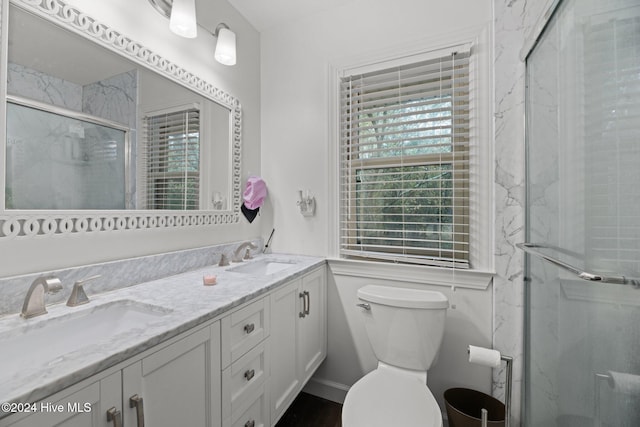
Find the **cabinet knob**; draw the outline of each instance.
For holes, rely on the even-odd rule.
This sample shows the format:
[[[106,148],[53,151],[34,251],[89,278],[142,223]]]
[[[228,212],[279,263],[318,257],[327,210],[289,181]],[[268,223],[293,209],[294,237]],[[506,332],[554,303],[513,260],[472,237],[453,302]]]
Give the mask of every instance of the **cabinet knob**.
[[[247,370],[244,374],[245,379],[248,381],[249,381],[253,378],[255,374],[255,370],[253,369],[249,370]]]
[[[255,422],[254,420],[250,420],[245,423],[244,427],[255,427]]]
[[[123,426],[122,421],[122,415],[120,411],[118,411],[115,407],[111,407],[113,408],[108,409],[106,413],[108,422],[112,422],[114,427],[121,427]]]
[[[138,396],[139,395],[135,394],[129,398],[129,408],[136,408],[137,427],[144,427],[145,423],[144,412],[143,398]]]
[[[255,327],[255,324],[253,323],[249,324],[246,324],[244,327],[244,331],[248,334],[249,334],[254,331]]]

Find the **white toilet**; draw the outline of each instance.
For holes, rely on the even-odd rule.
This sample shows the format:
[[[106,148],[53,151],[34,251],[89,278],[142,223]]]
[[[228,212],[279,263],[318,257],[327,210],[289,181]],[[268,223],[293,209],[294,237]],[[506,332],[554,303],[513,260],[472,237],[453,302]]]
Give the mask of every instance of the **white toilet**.
[[[449,304],[446,296],[439,292],[371,285],[359,289],[357,293],[368,336],[378,361],[378,367],[355,383],[347,393],[342,410],[342,427],[382,427],[399,426],[442,427],[443,423],[440,408],[426,384],[427,372],[437,357],[443,336],[446,310]]]

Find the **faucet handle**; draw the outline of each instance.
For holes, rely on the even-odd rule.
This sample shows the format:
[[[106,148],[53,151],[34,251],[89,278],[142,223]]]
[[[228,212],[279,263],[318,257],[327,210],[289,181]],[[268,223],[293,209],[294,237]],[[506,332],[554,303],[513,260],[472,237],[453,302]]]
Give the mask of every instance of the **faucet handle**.
[[[62,284],[59,278],[58,278],[54,276],[47,278],[44,280],[47,286],[47,292],[53,294],[54,294],[58,292],[63,289]]]
[[[219,261],[218,266],[227,266],[229,265],[229,261],[227,257],[224,253],[222,253]]]
[[[97,279],[101,277],[101,275],[95,275],[75,282],[70,296],[67,302],[66,306],[72,307],[88,303],[89,299],[86,294],[83,287],[85,283]]]

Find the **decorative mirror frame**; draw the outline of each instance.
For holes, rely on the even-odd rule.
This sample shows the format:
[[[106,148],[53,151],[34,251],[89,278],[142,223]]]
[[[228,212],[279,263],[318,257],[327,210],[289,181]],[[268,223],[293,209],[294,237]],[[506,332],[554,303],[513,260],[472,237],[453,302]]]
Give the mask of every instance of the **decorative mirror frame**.
[[[15,238],[22,239],[26,238],[126,230],[153,229],[176,227],[193,227],[237,223],[240,216],[241,190],[241,127],[242,111],[240,102],[229,94],[205,81],[99,21],[60,0],[0,0],[0,32],[1,36],[0,59],[0,76],[6,76],[8,53],[8,5],[13,4],[81,36],[160,74],[185,87],[230,109],[232,127],[231,132],[232,156],[231,196],[232,202],[231,211],[169,211],[165,210],[63,211],[8,211],[4,209],[4,195],[0,201],[0,239]],[[0,83],[2,90],[2,104],[0,108],[0,164],[5,165],[6,133],[6,81]],[[4,166],[0,175],[0,188],[5,188]]]

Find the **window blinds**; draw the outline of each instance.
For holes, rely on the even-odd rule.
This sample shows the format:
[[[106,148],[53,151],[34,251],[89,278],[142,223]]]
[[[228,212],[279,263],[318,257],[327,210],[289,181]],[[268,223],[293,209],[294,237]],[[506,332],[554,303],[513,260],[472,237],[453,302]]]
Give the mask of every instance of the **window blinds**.
[[[470,51],[466,50],[419,62],[342,78],[340,89],[341,116],[340,125],[340,248],[342,256],[465,268],[469,266],[469,88]]]
[[[636,275],[640,270],[640,248],[637,243],[640,232],[640,214],[637,209],[640,196],[638,165],[640,161],[640,103],[640,18],[630,11],[591,16],[581,28],[582,47],[584,76],[582,84],[583,104],[585,193],[586,247],[587,267],[600,268],[621,272],[626,275]]]
[[[147,209],[198,209],[199,205],[200,145],[200,117],[199,110],[194,108],[184,110],[164,113],[144,117],[145,142],[142,155],[144,174],[144,197]]]

